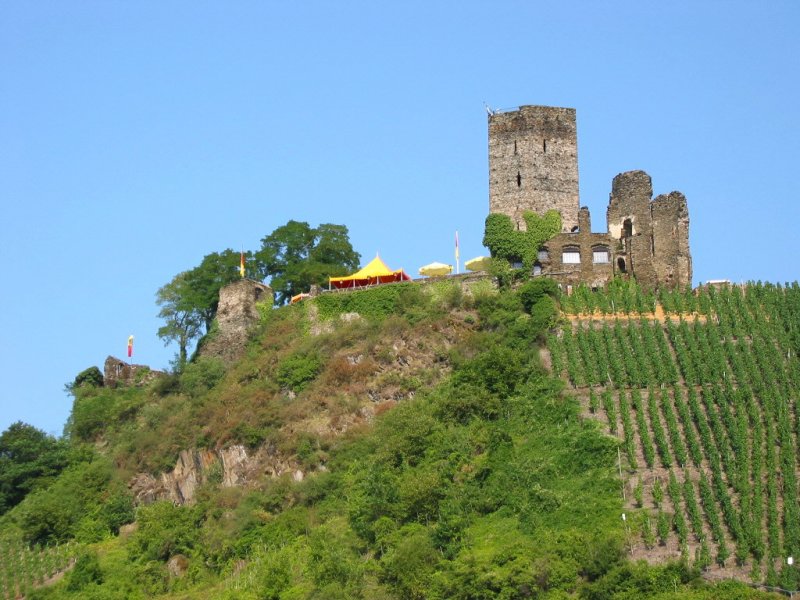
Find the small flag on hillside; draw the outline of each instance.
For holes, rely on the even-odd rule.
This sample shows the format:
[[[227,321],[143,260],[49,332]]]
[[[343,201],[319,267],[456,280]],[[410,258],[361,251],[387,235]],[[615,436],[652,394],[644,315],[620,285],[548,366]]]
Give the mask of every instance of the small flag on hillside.
[[[133,344],[134,336],[130,335],[128,339],[127,350],[127,355],[129,358],[132,357],[133,349]]]
[[[456,231],[455,234],[455,253],[456,269],[456,273],[459,274],[459,259],[460,255],[459,246],[458,231]]]
[[[242,250],[240,257],[240,267],[239,269],[240,275],[243,279],[245,276],[245,256]]]

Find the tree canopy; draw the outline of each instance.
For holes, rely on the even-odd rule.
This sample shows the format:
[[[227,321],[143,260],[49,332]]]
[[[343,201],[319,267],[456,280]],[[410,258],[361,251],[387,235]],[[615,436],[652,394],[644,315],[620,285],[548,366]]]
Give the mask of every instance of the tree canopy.
[[[263,238],[261,248],[255,252],[244,252],[247,276],[259,280],[267,279],[275,292],[276,305],[285,304],[294,295],[309,290],[312,284],[325,285],[329,277],[347,274],[358,268],[360,256],[351,246],[347,226],[325,223],[313,229],[308,223],[291,220]],[[189,346],[202,335],[209,332],[217,312],[220,288],[240,278],[240,253],[230,249],[206,255],[198,266],[180,273],[156,292],[156,302],[160,309],[158,316],[166,321],[158,331],[158,336],[167,344],[178,343],[178,368],[187,362]]]
[[[20,421],[13,424],[0,435],[0,515],[17,504],[32,490],[48,481],[66,467],[68,460],[66,443],[61,441],[30,425]]]
[[[284,304],[294,295],[308,290],[313,284],[322,285],[326,284],[329,277],[343,275],[358,269],[361,254],[355,252],[349,240],[347,226],[324,223],[313,229],[308,223],[290,220],[287,224],[279,227],[262,239],[262,248],[255,254],[256,264],[262,271],[264,277],[270,277],[270,285],[274,291],[276,304]]]
[[[179,345],[178,366],[184,365],[187,359],[187,349],[190,343],[200,335],[202,330],[203,320],[201,313],[189,300],[192,294],[188,286],[187,278],[188,272],[181,272],[173,280],[158,290],[156,303],[161,307],[158,316],[165,320],[165,325],[159,328],[157,334],[167,345],[173,341]]]

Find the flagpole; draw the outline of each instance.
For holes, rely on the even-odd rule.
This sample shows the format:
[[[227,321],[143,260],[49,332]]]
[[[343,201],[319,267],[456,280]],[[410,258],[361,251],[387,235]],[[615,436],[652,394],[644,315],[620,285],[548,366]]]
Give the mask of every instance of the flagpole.
[[[456,269],[456,275],[460,274],[460,258],[459,247],[458,232],[456,229],[455,236],[455,247]]]

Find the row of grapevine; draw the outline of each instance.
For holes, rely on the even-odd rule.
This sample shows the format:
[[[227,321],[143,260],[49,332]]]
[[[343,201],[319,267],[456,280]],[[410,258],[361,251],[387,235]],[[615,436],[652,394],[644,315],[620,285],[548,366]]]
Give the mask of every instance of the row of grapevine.
[[[561,308],[564,313],[574,315],[600,313],[605,315],[612,314],[624,314],[628,315],[653,313],[656,306],[656,298],[655,294],[640,287],[632,280],[617,279],[613,281],[605,288],[594,290],[584,284],[575,287],[571,293],[563,295],[561,301]]]
[[[786,557],[800,554],[800,502],[797,473],[800,450],[800,411],[797,406],[800,383],[800,285],[755,285],[659,292],[658,299],[665,313],[675,316],[660,323],[653,316],[620,318],[599,319],[596,314],[548,339],[554,372],[565,378],[582,397],[588,392],[588,410],[604,418],[610,435],[619,436],[628,472],[670,472],[666,485],[668,504],[656,506],[635,521],[646,547],[674,535],[686,556],[690,545],[695,547],[694,559],[697,565],[751,565],[751,578],[794,590],[800,583],[797,568],[786,565]],[[579,295],[581,306],[609,304],[612,292],[587,301],[585,289]],[[637,298],[636,289],[626,288],[629,298]],[[651,490],[654,500],[664,492],[659,488]],[[577,300],[571,300],[574,314],[590,312],[575,309]]]
[[[568,329],[562,332],[561,337],[551,336],[549,345],[551,350],[554,372],[561,374],[565,372],[573,387],[584,387],[592,385],[611,385],[615,387],[643,387],[665,384],[673,384],[679,382],[679,371],[672,356],[672,352],[661,326],[644,320],[616,321],[613,325],[606,321],[589,321],[589,328]]]
[[[43,584],[47,580],[68,567],[73,560],[76,552],[76,544],[67,544],[45,547],[30,547],[15,540],[0,540],[0,599],[4,600],[16,598],[23,595],[27,596],[31,590]]]

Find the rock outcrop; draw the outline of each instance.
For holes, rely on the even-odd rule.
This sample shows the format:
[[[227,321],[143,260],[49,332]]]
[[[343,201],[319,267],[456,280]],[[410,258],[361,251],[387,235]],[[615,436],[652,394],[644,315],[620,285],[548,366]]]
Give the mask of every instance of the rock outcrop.
[[[170,471],[155,475],[144,473],[138,474],[128,483],[137,504],[147,504],[159,500],[168,500],[178,505],[191,504],[194,500],[197,488],[207,482],[216,483],[224,487],[247,486],[265,477],[278,477],[290,472],[295,480],[300,480],[305,476],[295,462],[280,455],[274,447],[267,443],[250,456],[243,445],[234,445],[217,450],[197,449],[180,451],[175,467]]]

